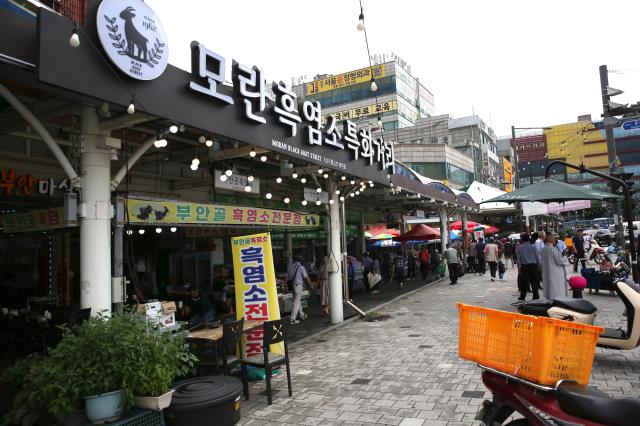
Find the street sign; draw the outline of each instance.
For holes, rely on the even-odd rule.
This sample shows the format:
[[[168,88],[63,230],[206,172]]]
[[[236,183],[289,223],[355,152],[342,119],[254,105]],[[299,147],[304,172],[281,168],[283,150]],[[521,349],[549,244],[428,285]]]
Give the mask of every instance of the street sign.
[[[640,128],[640,120],[635,120],[631,121],[627,121],[623,123],[623,129],[626,130],[630,130]]]

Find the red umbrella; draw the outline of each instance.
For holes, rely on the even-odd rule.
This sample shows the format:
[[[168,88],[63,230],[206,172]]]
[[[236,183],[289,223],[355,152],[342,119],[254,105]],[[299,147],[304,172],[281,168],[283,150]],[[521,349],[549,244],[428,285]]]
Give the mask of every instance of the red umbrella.
[[[467,221],[467,230],[468,232],[472,232],[478,228],[480,227],[484,228],[485,227],[481,224],[473,221]],[[452,222],[450,225],[450,230],[462,230],[462,221],[458,220],[459,221]]]
[[[394,238],[394,240],[399,241],[429,240],[436,239],[440,239],[440,231],[423,224],[420,224],[415,226],[408,232],[400,236]]]

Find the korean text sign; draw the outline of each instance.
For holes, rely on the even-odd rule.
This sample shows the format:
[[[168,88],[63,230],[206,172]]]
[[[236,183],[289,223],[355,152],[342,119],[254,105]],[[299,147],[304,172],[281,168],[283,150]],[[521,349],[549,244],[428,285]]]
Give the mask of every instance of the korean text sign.
[[[272,253],[271,238],[269,233],[258,234],[236,237],[231,239],[234,268],[234,280],[237,317],[244,317],[245,321],[251,320],[262,321],[280,319],[279,307]],[[263,350],[263,330],[261,327],[244,334],[244,348],[245,356],[260,355]],[[273,345],[271,350],[276,352],[283,353],[283,349],[279,345]]]
[[[209,225],[213,224],[228,225],[277,226],[298,227],[302,228],[317,227],[321,225],[319,215],[287,211],[248,207],[231,206],[174,201],[157,201],[129,198],[127,204],[128,220],[132,223],[167,224],[196,224]]]
[[[64,212],[64,207],[35,210],[24,213],[14,213],[2,215],[1,218],[4,233],[39,231],[66,227]]]
[[[370,81],[373,78],[380,78],[385,76],[384,64],[383,64],[339,74],[325,77],[306,84],[306,91],[307,95],[326,92],[336,89]]]

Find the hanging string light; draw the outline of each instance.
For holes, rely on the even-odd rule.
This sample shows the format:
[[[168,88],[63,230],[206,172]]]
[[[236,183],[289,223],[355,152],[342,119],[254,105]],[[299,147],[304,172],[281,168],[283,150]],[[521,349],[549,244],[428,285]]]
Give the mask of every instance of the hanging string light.
[[[278,183],[278,184],[282,183],[282,177],[277,177],[276,179],[276,183]]]
[[[251,158],[254,158],[257,154],[254,148],[252,148],[249,154]]]
[[[76,48],[80,46],[80,40],[78,32],[77,23],[74,24],[74,30],[73,28],[72,33],[69,39],[69,45],[74,48]]]
[[[271,199],[272,198],[272,194],[269,192],[268,193],[267,192],[265,196],[267,199]]]

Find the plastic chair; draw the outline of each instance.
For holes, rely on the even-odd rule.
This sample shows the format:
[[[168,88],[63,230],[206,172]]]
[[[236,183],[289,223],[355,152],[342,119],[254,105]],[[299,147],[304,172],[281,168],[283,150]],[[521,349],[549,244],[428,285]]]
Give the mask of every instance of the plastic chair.
[[[268,405],[272,405],[272,395],[271,384],[272,368],[279,365],[285,364],[286,368],[288,389],[289,396],[292,397],[292,389],[290,369],[287,344],[284,333],[284,320],[280,319],[279,320],[265,321],[263,324],[263,354],[243,358],[241,363],[243,370],[243,385],[245,389],[245,399],[249,400],[249,392],[246,371],[246,365],[264,368],[266,381]],[[282,343],[284,348],[284,354],[275,353],[269,351],[271,344]]]
[[[242,318],[236,321],[232,321],[222,322],[223,334],[221,348],[221,360],[224,374],[230,377],[230,368],[241,363],[241,359],[239,355],[242,351],[240,346],[243,334],[243,329],[244,319]]]

